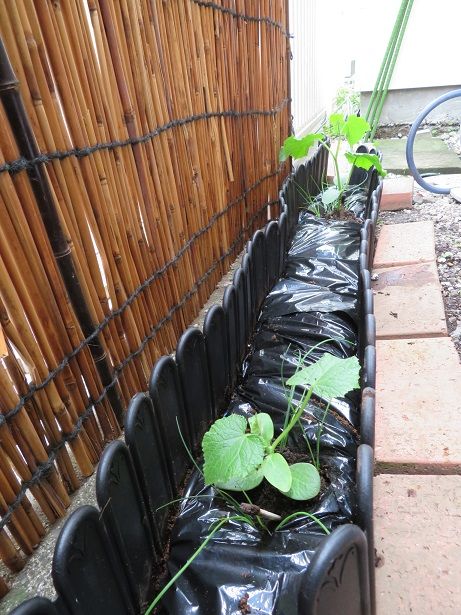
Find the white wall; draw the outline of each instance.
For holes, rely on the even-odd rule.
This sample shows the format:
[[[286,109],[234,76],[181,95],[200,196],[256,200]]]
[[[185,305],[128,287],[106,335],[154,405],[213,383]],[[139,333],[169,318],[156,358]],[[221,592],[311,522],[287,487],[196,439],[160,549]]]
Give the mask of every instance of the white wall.
[[[460,52],[461,32],[461,2],[457,0],[414,0],[413,6],[403,40],[390,86],[391,89],[399,89],[457,85],[461,83],[461,56]],[[354,10],[354,15],[349,24],[355,34],[351,50],[356,54],[357,90],[368,91],[373,89],[391,32],[402,0],[388,0],[379,3],[372,0],[353,0],[345,3]]]
[[[291,88],[293,124],[294,133],[299,135],[315,129],[324,112],[324,99],[322,89],[322,72],[318,62],[319,55],[318,50],[318,33],[317,20],[319,0],[312,0],[308,3],[297,0],[289,0],[289,22],[290,34],[294,35],[290,42],[292,55],[291,68]]]
[[[295,133],[299,134],[315,129],[320,120],[330,111],[332,101],[345,76],[349,74],[352,59],[356,61],[355,89],[359,91],[369,91],[373,89],[391,32],[402,0],[289,0],[290,15],[290,31],[294,36],[291,43],[293,57],[291,69],[292,105]],[[418,88],[429,88],[461,85],[461,0],[415,0],[390,85],[390,90]],[[416,109],[408,109],[408,116],[413,118],[421,105]],[[388,120],[397,121],[390,110]],[[390,107],[389,103],[384,109],[383,120]],[[438,94],[427,91],[431,100]]]
[[[290,42],[293,57],[291,67],[292,110],[295,134],[299,135],[316,129],[331,110],[332,102],[338,90],[344,83],[344,77],[350,73],[351,61],[354,57],[349,47],[348,36],[343,26],[349,11],[345,8],[343,0],[289,0],[289,14],[290,32],[293,36]]]
[[[292,113],[294,117],[294,132],[299,135],[317,129],[330,109],[332,99],[343,80],[344,71],[342,65],[336,61],[331,64],[331,55],[329,50],[331,30],[327,26],[328,12],[327,7],[331,4],[330,0],[289,0],[289,14],[290,32],[293,36],[290,42],[293,59],[291,65]]]
[[[295,37],[291,41],[293,57],[291,69],[292,105],[295,133],[300,134],[314,129],[330,110],[335,94],[350,71],[351,61],[355,60],[355,90],[365,92],[372,91],[402,0],[289,0],[290,14],[290,30]],[[390,91],[380,121],[411,123],[421,109],[443,92],[461,86],[461,0],[414,0],[412,9],[390,85]],[[455,99],[451,105],[445,104],[431,114],[430,119],[461,118],[461,99]],[[364,95],[362,104],[366,106],[367,97]]]

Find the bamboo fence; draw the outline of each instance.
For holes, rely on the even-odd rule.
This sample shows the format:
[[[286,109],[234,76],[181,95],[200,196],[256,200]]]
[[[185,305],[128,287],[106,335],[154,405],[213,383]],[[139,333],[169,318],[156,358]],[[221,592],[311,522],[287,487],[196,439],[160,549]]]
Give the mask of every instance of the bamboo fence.
[[[288,46],[286,0],[0,0],[0,35],[19,84],[25,114],[16,122],[18,92],[0,94],[0,375],[0,558],[9,570],[18,571],[45,534],[45,527],[64,515],[72,493],[93,470],[106,442],[119,436],[122,411],[136,391],[145,390],[151,369],[158,356],[172,351],[180,334],[195,316],[252,232],[278,213],[276,196],[288,169],[278,165],[278,150],[289,129]],[[44,213],[45,200],[55,218],[53,227]],[[66,279],[62,258],[74,268]],[[7,592],[6,580],[0,579],[0,592]],[[56,240],[66,249],[57,253]],[[73,296],[76,284],[82,300]],[[23,147],[27,130],[29,149]]]

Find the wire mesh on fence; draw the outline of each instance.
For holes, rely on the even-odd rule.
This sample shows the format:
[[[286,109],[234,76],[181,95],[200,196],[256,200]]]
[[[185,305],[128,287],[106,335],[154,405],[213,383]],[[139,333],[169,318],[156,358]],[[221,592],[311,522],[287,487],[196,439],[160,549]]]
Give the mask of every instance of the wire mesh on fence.
[[[92,473],[106,442],[119,435],[119,426],[107,393],[113,387],[125,407],[134,392],[146,389],[151,368],[159,355],[171,352],[185,326],[191,322],[250,233],[267,219],[269,205],[274,205],[287,168],[278,166],[278,152],[289,127],[287,15],[285,1],[259,2],[223,0],[219,2],[143,0],[115,3],[105,0],[79,0],[70,3],[18,2],[0,4],[0,34],[19,82],[19,90],[39,155],[25,158],[20,152],[21,126],[9,122],[6,106],[0,106],[0,322],[8,352],[0,359],[0,513],[0,558],[12,570],[18,570],[45,534],[45,525],[64,515],[71,492],[79,486],[82,477]],[[84,335],[57,263],[29,176],[36,167],[44,173],[75,267],[75,272],[95,328],[91,335]],[[113,376],[104,386],[90,350],[94,340],[99,339]]]

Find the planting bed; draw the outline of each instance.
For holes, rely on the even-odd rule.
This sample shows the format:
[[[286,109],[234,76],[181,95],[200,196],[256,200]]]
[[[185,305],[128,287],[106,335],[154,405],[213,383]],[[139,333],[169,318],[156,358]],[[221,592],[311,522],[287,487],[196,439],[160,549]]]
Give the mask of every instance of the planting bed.
[[[356,170],[355,181],[360,184],[360,196],[355,195],[354,213],[362,220],[335,221],[318,219],[299,210],[298,184],[313,195],[326,173],[326,152],[322,149],[285,182],[280,194],[281,217],[255,233],[221,305],[210,308],[202,330],[188,329],[179,342],[175,358],[162,357],[153,368],[149,393],[135,395],[127,412],[125,441],[109,445],[98,467],[97,494],[100,510],[83,506],[69,518],[57,542],[52,572],[58,597],[54,603],[42,598],[27,602],[15,610],[15,614],[142,613],[160,587],[181,568],[220,520],[236,514],[212,487],[205,487],[200,470],[193,468],[184,441],[200,463],[200,442],[212,421],[224,412],[250,417],[255,411],[267,412],[280,432],[287,407],[286,380],[294,373],[300,354],[312,351],[306,362],[313,362],[326,352],[341,358],[357,355],[362,363],[361,389],[332,401],[321,433],[318,428],[328,400],[312,396],[301,420],[302,429],[287,442],[294,462],[306,454],[306,438],[315,451],[318,439],[322,484],[320,494],[310,501],[296,502],[264,485],[249,493],[253,503],[283,517],[295,511],[305,512],[279,529],[269,520],[265,530],[237,519],[228,522],[218,531],[166,595],[161,608],[169,614],[263,614],[370,615],[374,609],[374,557],[372,523],[372,489],[374,429],[375,329],[369,274],[381,188],[375,173]],[[183,498],[177,511],[171,507],[157,508],[176,498]],[[243,494],[232,493],[239,503],[245,501]],[[327,535],[312,515],[331,533]]]

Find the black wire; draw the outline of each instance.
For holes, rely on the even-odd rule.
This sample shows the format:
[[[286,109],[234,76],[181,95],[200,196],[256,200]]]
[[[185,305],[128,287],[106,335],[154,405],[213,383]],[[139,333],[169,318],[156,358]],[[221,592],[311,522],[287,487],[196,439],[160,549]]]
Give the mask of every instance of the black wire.
[[[262,177],[249,187],[238,197],[226,205],[223,210],[213,215],[207,224],[198,231],[194,233],[174,257],[165,263],[162,267],[155,271],[140,285],[133,291],[121,305],[102,320],[90,335],[85,338],[52,370],[48,374],[39,384],[31,384],[27,393],[21,396],[16,406],[4,414],[0,414],[0,427],[15,416],[33,396],[37,392],[43,389],[62,372],[76,355],[89,345],[92,340],[99,335],[112,320],[122,314],[137,298],[143,292],[157,279],[163,275],[170,267],[175,265],[189,248],[204,234],[213,227],[220,218],[248,196],[251,192],[268,179],[277,175],[281,171],[281,166],[278,169]]]
[[[111,388],[117,384],[120,375],[128,364],[142,352],[149,341],[154,338],[157,333],[167,321],[171,320],[176,312],[198,291],[200,287],[224,260],[234,252],[255,221],[268,207],[278,204],[279,200],[274,200],[264,204],[249,220],[247,224],[241,230],[231,245],[195,283],[189,291],[185,293],[180,302],[171,308],[165,317],[158,322],[144,338],[138,348],[125,358],[114,370],[114,376],[111,382],[105,386],[98,398],[89,404],[79,417],[72,431],[64,435],[58,444],[51,448],[48,453],[48,460],[37,467],[30,479],[23,481],[20,490],[12,503],[8,505],[5,513],[0,521],[0,532],[10,520],[12,515],[21,503],[27,491],[42,480],[52,468],[59,452],[64,446],[78,435],[82,428],[86,419],[92,414],[95,406],[102,402]]]
[[[125,139],[99,143],[89,146],[73,148],[65,151],[61,151],[57,150],[53,152],[43,153],[31,159],[21,157],[15,160],[0,165],[0,173],[5,172],[12,174],[20,172],[24,170],[29,170],[38,165],[45,164],[55,160],[63,160],[72,156],[79,158],[83,158],[99,151],[107,150],[111,151],[117,148],[142,144],[151,140],[155,137],[173,128],[183,126],[201,120],[216,118],[225,118],[229,117],[236,118],[264,116],[274,115],[281,111],[290,101],[290,98],[286,98],[277,106],[269,110],[255,110],[239,111],[231,110],[201,113],[174,120],[156,128],[151,131],[140,136]]]
[[[198,292],[199,288],[224,260],[234,252],[246,233],[263,211],[272,205],[278,204],[278,199],[263,205],[249,220],[247,224],[239,233],[231,245],[194,284],[190,290],[168,312],[151,330],[142,341],[138,348],[127,356],[114,370],[114,376],[111,382],[104,387],[97,399],[90,403],[79,417],[72,431],[64,436],[58,444],[49,450],[47,462],[40,464],[29,479],[22,482],[21,488],[15,499],[7,508],[0,522],[0,531],[4,528],[30,488],[40,482],[52,468],[60,450],[80,433],[86,419],[93,413],[95,406],[102,402],[111,388],[117,384],[120,375],[128,364],[143,351],[148,342],[153,339],[158,332],[193,295]],[[91,146],[41,154],[32,159],[20,158],[0,165],[0,173],[5,172],[13,174],[56,160],[63,160],[72,156],[82,158],[99,151],[142,144],[170,129],[205,119],[230,117],[235,118],[254,116],[265,116],[274,115],[283,109],[292,99],[286,98],[277,106],[270,110],[227,111],[202,113],[171,121],[141,136],[127,139],[95,144]],[[91,335],[86,338],[53,370],[48,375],[40,384],[30,386],[28,393],[22,397],[17,405],[4,415],[0,415],[0,426],[15,416],[30,398],[54,379],[82,349],[108,325],[111,320],[118,316],[156,279],[165,273],[169,267],[175,264],[195,241],[206,232],[224,215],[264,181],[280,173],[280,167],[275,171],[262,177],[222,210],[211,218],[207,225],[195,233],[191,237],[172,259],[156,271],[135,290],[119,308],[115,310],[101,322]],[[282,24],[270,18],[244,14],[209,1],[199,0],[191,0],[197,5],[215,10],[249,22],[264,23],[279,29],[284,36],[291,37]]]
[[[192,0],[192,2],[202,7],[210,8],[217,11],[230,15],[235,18],[239,18],[249,22],[263,23],[272,26],[281,31],[284,36],[288,38],[293,38],[286,30],[283,24],[268,17],[262,17],[241,13],[233,9],[222,6],[212,1],[200,0]]]

